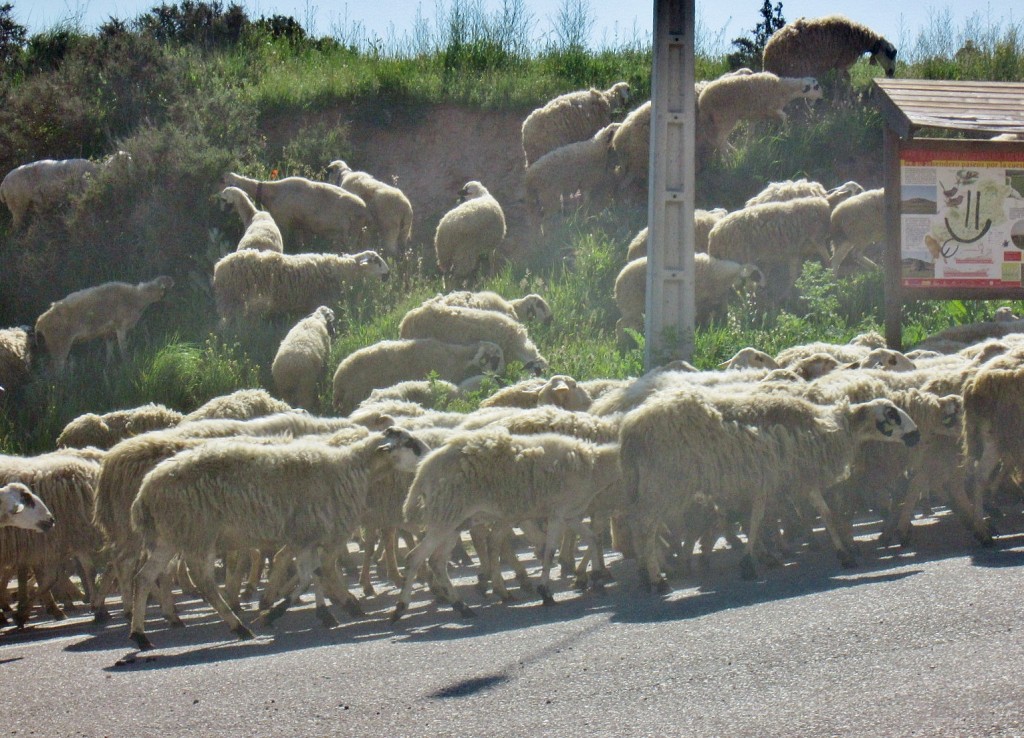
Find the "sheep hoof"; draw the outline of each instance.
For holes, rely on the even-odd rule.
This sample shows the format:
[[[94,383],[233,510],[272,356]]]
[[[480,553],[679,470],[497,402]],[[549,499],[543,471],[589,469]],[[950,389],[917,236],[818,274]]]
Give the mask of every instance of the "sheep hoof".
[[[590,591],[599,594],[605,594],[606,592],[605,583],[603,579],[594,578],[592,577],[590,584]]]
[[[537,593],[541,596],[543,606],[554,606],[556,603],[547,585],[539,585],[537,588]]]
[[[746,580],[757,580],[757,575],[756,568],[754,564],[752,556],[750,554],[746,554],[740,563],[741,577]]]
[[[506,591],[505,593],[498,595],[502,603],[509,603],[517,601],[516,597],[510,593]]]
[[[464,618],[474,618],[478,615],[467,605],[461,601],[452,602],[453,609],[457,612]]]
[[[478,578],[478,580],[474,586],[477,591],[482,595],[486,595],[490,587],[488,580],[483,578]]]
[[[409,606],[404,602],[399,601],[395,606],[395,608],[390,617],[390,622],[395,623],[401,618]]]
[[[342,608],[351,618],[361,618],[366,617],[366,614],[361,607],[358,601],[353,598],[351,598],[342,603]]]
[[[560,564],[560,575],[562,579],[567,579],[575,575],[575,566],[564,562]]]
[[[144,633],[132,632],[130,635],[131,640],[135,643],[137,648],[141,651],[151,650],[155,647]]]
[[[662,577],[658,581],[655,586],[655,590],[657,594],[669,594],[672,590],[671,586],[666,578]]]
[[[363,587],[362,589],[364,596],[368,598],[376,596],[375,588],[371,584]]]
[[[840,553],[839,556],[841,566],[845,569],[857,568],[858,564],[855,558],[851,555],[847,553]]]
[[[267,625],[271,625],[283,615],[291,604],[290,598],[285,598],[279,603],[268,610],[260,613],[259,619],[266,623]]]
[[[337,627],[340,623],[334,616],[326,606],[316,606],[316,616],[323,626],[327,628],[332,628]]]
[[[170,628],[184,628],[185,626],[182,620],[176,614],[172,617],[168,618],[168,623]]]
[[[252,631],[243,624],[239,624],[239,626],[231,629],[231,632],[235,634],[238,639],[244,641],[249,640],[253,640],[255,636]]]
[[[95,610],[93,617],[93,623],[98,625],[108,623],[111,619],[109,611],[104,608]]]

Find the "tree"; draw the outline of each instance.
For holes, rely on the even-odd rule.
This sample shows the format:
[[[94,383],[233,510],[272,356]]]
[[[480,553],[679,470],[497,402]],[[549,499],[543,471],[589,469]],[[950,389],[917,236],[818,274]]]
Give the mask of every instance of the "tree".
[[[26,43],[28,29],[14,21],[11,15],[13,8],[12,3],[5,3],[0,6],[0,66],[6,69],[10,69],[18,58]]]
[[[786,22],[782,14],[782,4],[781,0],[773,7],[770,0],[764,0],[760,12],[762,19],[752,31],[753,37],[740,37],[733,40],[732,44],[737,47],[737,51],[727,55],[727,61],[731,71],[744,67],[756,70],[761,69],[763,50],[768,40],[775,32],[783,27]]]

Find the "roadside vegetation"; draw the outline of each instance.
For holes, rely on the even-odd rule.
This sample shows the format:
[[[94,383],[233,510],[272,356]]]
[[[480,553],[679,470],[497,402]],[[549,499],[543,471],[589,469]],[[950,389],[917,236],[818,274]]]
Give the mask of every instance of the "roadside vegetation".
[[[184,0],[132,18],[111,18],[94,32],[66,23],[32,36],[14,21],[12,4],[0,4],[0,173],[41,158],[102,157],[119,148],[131,152],[134,163],[127,177],[98,177],[74,204],[55,217],[35,218],[22,233],[12,233],[6,209],[0,215],[0,327],[32,323],[51,301],[83,287],[114,279],[135,282],[170,273],[177,285],[166,302],[148,312],[131,338],[132,356],[107,365],[103,345],[75,347],[75,370],[58,380],[45,371],[0,403],[0,453],[25,453],[49,449],[61,427],[74,416],[157,401],[187,411],[213,396],[241,387],[270,386],[269,364],[287,325],[274,323],[243,331],[218,327],[209,285],[213,264],[234,246],[235,217],[219,211],[212,198],[221,174],[230,169],[265,178],[299,175],[322,179],[325,162],[353,155],[346,121],[420,115],[440,104],[527,111],[561,92],[627,80],[637,104],[650,97],[651,39],[627,32],[592,47],[585,43],[594,22],[586,0],[566,0],[547,25],[531,15],[521,0],[508,0],[493,14],[472,0],[451,0],[434,19],[419,15],[411,32],[383,39],[369,36],[356,20],[316,37],[292,17],[251,18],[239,6]],[[625,259],[625,245],[647,219],[636,205],[574,215],[550,231],[529,264],[510,264],[474,286],[512,296],[538,290],[551,301],[556,320],[531,332],[555,371],[585,378],[630,376],[642,371],[642,350],[620,351],[615,343],[612,284]],[[785,126],[758,125],[737,138],[736,154],[710,168],[698,184],[698,206],[735,208],[768,181],[806,176],[830,184],[856,178],[867,186],[881,186],[881,121],[870,101],[873,68],[862,62],[853,69],[854,102],[819,105]],[[737,298],[724,323],[698,332],[695,365],[711,367],[747,344],[772,352],[801,341],[846,339],[882,325],[882,275],[869,271],[838,279],[822,267],[808,265],[799,284],[800,299],[767,312]],[[1024,80],[1021,26],[976,15],[960,29],[938,12],[929,25],[900,40],[898,76],[940,79]],[[387,283],[353,291],[338,307],[343,329],[334,347],[332,369],[349,351],[395,335],[403,312],[442,288],[424,241]],[[904,333],[907,344],[953,323],[989,318],[999,304],[954,301],[921,303],[907,310]],[[709,28],[698,29],[697,79],[713,78],[758,54],[767,24],[727,47]],[[764,24],[783,22],[783,5],[764,3]],[[329,403],[329,381],[323,389],[324,409]]]

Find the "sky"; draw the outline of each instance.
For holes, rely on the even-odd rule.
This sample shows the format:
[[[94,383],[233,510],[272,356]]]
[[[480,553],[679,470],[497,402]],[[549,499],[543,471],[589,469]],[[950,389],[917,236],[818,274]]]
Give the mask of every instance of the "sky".
[[[874,29],[900,48],[910,46],[922,28],[952,25],[955,34],[963,29],[972,15],[985,27],[1020,24],[1024,17],[1024,5],[1018,0],[992,0],[977,2],[899,2],[895,0],[832,0],[825,2],[806,0],[783,0],[782,13],[787,20],[839,12]],[[241,0],[251,18],[274,14],[291,15],[315,35],[349,35],[359,25],[365,34],[385,40],[401,37],[409,30],[418,8],[423,16],[432,20],[438,16],[438,0],[351,0],[347,2],[320,0]],[[15,20],[28,28],[31,35],[69,21],[92,33],[107,18],[131,19],[164,1],[171,5],[177,0],[5,0],[13,3]],[[592,46],[614,45],[615,40],[648,39],[652,30],[653,2],[630,0],[581,0],[589,5],[593,21]],[[696,0],[698,30],[703,29],[708,44],[718,39],[723,50],[734,37],[749,34],[760,19],[761,0],[706,1]],[[547,33],[565,0],[523,0],[534,21],[537,37]],[[500,9],[502,0],[461,0],[470,3],[481,2],[488,11]],[[445,8],[452,0],[441,0]]]

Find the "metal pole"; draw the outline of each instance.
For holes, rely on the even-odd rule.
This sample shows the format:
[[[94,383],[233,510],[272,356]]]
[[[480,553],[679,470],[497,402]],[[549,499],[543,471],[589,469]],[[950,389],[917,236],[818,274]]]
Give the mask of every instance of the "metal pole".
[[[645,327],[645,368],[649,370],[657,363],[677,358],[690,360],[694,349],[694,230],[693,226],[695,145],[694,42],[695,0],[654,0],[654,56],[653,60],[649,190],[648,195],[648,264]]]

